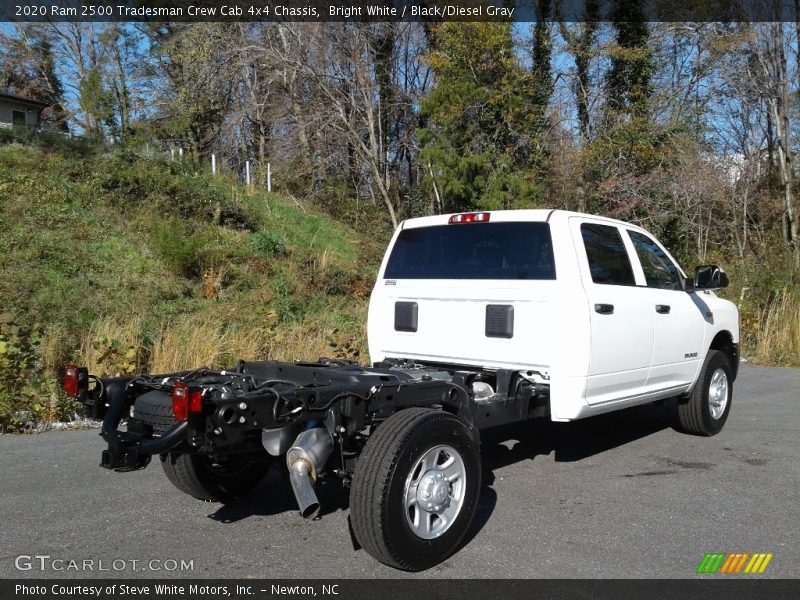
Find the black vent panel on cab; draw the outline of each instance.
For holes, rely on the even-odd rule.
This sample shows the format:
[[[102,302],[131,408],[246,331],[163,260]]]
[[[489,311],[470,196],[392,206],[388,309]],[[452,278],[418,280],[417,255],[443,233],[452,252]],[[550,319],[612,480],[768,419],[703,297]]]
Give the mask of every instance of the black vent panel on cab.
[[[513,305],[502,305],[490,304],[486,306],[485,335],[488,337],[509,338],[513,338],[514,316]]]
[[[396,302],[395,307],[394,326],[396,331],[416,332],[418,327],[418,304],[415,302]]]

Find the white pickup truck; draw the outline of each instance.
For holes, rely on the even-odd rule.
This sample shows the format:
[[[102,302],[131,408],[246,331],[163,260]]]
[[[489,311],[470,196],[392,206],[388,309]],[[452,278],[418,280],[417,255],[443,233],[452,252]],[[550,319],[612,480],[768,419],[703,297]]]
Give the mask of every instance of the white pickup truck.
[[[553,421],[569,421],[697,390],[697,401],[705,407],[684,415],[684,426],[693,433],[712,436],[722,428],[728,413],[731,387],[738,366],[739,314],[736,305],[718,297],[710,290],[727,286],[727,276],[716,266],[699,267],[694,280],[688,279],[666,249],[650,234],[636,226],[611,219],[557,210],[520,210],[429,217],[407,220],[398,228],[387,251],[370,301],[368,335],[372,362],[389,358],[512,371],[549,388],[549,415]]]
[[[206,501],[233,501],[252,490],[273,465],[286,471],[303,517],[315,517],[321,508],[314,486],[320,477],[338,478],[350,491],[350,519],[355,540],[380,562],[403,570],[421,570],[437,564],[457,550],[474,516],[481,485],[480,430],[539,417],[565,422],[677,396],[678,420],[685,432],[706,436],[718,433],[728,417],[738,364],[739,317],[736,307],[711,291],[727,285],[727,275],[717,266],[700,266],[689,279],[662,245],[640,227],[605,218],[556,210],[522,210],[455,214],[406,220],[398,227],[387,250],[370,300],[368,334],[372,367],[321,359],[310,364],[243,360],[230,370],[197,369],[178,373],[101,379],[76,366],[67,367],[64,388],[103,421],[101,434],[107,443],[100,466],[122,472],[144,468],[157,455],[168,479],[182,492]]]

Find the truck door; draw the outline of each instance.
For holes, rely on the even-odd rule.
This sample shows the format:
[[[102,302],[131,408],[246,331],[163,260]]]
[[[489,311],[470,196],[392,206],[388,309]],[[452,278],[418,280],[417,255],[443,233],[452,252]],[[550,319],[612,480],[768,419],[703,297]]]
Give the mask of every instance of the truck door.
[[[681,272],[665,250],[652,238],[642,232],[628,229],[627,234],[635,249],[634,267],[641,267],[646,286],[642,291],[646,298],[645,305],[650,312],[654,327],[654,340],[651,369],[646,388],[654,390],[687,386],[693,381],[703,355],[706,319],[713,318],[705,313],[710,311],[696,294],[689,294],[684,291]]]
[[[645,307],[641,297],[642,291],[637,286],[628,250],[619,227],[612,224],[594,222],[577,217],[570,219],[572,232],[581,269],[581,278],[588,300],[590,315],[590,357],[587,387],[587,403],[599,404],[638,395],[644,392],[649,372],[654,336],[652,315]]]

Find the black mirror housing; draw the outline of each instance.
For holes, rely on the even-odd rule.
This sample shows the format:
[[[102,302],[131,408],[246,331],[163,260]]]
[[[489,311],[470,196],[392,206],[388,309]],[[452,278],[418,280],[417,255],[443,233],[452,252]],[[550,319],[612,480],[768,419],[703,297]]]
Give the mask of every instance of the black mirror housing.
[[[729,285],[729,280],[727,275],[723,269],[716,265],[702,265],[695,268],[693,283],[695,290],[712,290],[724,288]]]

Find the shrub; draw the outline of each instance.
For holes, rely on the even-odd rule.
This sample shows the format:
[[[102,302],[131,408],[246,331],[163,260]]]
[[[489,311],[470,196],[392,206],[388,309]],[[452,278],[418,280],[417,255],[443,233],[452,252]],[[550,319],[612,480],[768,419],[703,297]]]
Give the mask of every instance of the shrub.
[[[35,147],[45,150],[59,152],[67,156],[88,157],[96,151],[97,145],[94,141],[83,137],[73,137],[68,134],[56,131],[39,131],[25,127],[15,127],[11,128],[0,128],[0,144],[8,144],[17,143]]]
[[[27,327],[16,325],[9,313],[3,313],[0,317],[0,431],[20,431],[40,421],[65,420],[72,417],[76,411],[75,401],[67,397],[60,389],[57,377],[43,371],[41,363],[41,353],[42,331],[39,325]]]
[[[283,238],[279,233],[269,230],[262,230],[252,235],[251,240],[255,254],[262,258],[268,259],[284,255],[288,252]]]
[[[4,313],[0,322],[0,415],[4,429],[13,424],[17,412],[30,409],[31,389],[31,382],[37,375],[38,352],[42,334],[38,326],[26,328],[15,325],[10,314]]]
[[[193,233],[182,221],[175,219],[156,222],[153,227],[152,242],[155,249],[170,269],[177,274],[188,277],[198,276],[201,267],[199,256],[199,252],[208,243],[208,236],[202,233]]]
[[[143,332],[144,327],[142,317],[131,315],[126,318],[102,318],[95,321],[82,335],[80,351],[80,364],[87,367],[92,374],[103,377],[132,374],[143,370],[146,354]]]
[[[111,203],[122,209],[145,207],[185,220],[196,219],[241,231],[257,231],[261,226],[261,213],[250,203],[240,201],[237,189],[224,179],[194,169],[192,164],[169,160],[165,158],[140,156],[129,151],[120,151],[105,161],[97,184],[108,193]]]

